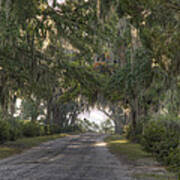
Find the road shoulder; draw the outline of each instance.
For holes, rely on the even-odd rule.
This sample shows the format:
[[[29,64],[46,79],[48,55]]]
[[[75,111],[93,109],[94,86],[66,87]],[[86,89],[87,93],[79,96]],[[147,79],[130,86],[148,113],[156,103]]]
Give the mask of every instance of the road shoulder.
[[[138,144],[132,143],[130,142],[122,136],[116,135],[112,135],[105,138],[105,142],[107,143],[107,146],[111,153],[113,153],[123,164],[128,165],[130,170],[133,177],[139,180],[175,180],[177,179],[174,174],[169,172],[156,161],[155,160],[152,156],[152,155],[142,150],[142,147]]]
[[[3,159],[10,157],[14,155],[19,154],[32,148],[33,147],[40,145],[42,143],[60,138],[62,138],[68,136],[68,134],[57,134],[53,135],[41,136],[29,138],[22,138],[15,141],[10,141],[2,145],[0,145],[0,160]]]

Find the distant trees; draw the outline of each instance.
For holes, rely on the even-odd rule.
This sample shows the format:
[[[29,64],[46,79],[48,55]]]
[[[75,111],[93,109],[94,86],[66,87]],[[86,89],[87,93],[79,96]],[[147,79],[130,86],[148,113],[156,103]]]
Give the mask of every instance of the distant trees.
[[[114,126],[113,121],[110,119],[108,119],[106,120],[102,122],[101,121],[100,128],[99,132],[107,134],[112,134],[116,131],[114,131],[114,127],[117,127],[115,126]]]

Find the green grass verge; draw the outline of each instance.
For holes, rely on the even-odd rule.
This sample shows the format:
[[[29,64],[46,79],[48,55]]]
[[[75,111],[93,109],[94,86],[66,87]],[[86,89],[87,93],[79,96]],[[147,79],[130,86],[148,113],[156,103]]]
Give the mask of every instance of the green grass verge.
[[[30,138],[22,138],[15,141],[10,141],[0,146],[0,159],[2,159],[6,158],[15,154],[18,154],[24,151],[40,144],[44,142],[51,141],[49,140],[54,140],[58,138],[61,138],[67,136],[67,134],[54,134],[56,135],[41,136]]]
[[[118,135],[112,135],[106,138],[105,137],[105,142],[106,142],[109,149],[109,150],[123,161],[129,164],[134,166],[132,167],[141,166],[146,166],[146,168],[149,167],[153,166],[153,162],[154,160],[151,154],[144,151],[143,150],[141,146],[141,145],[134,143],[131,142],[126,139],[122,136]],[[146,169],[145,169],[141,171],[143,172],[138,172],[133,174],[133,177],[139,180],[177,180],[177,179],[173,173],[170,173],[168,172],[165,174],[152,173]]]
[[[132,161],[137,160],[144,158],[148,158],[152,155],[142,150],[141,146],[138,144],[132,143],[126,139],[122,136],[117,135],[113,135],[106,138],[105,137],[105,142],[109,143],[108,144],[108,146],[111,152],[119,156],[124,156],[128,160]]]
[[[168,175],[166,174],[167,175],[154,174],[138,173],[140,174],[136,173],[138,174],[134,174],[134,177],[139,180],[178,180],[177,177],[174,176],[174,174],[168,173]]]

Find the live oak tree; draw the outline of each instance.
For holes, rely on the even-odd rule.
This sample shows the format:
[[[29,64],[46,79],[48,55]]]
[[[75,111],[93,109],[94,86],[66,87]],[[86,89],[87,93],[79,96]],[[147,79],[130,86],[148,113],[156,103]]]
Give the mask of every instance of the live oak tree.
[[[179,90],[179,45],[180,41],[179,26],[179,0],[173,0],[168,1],[161,0],[139,1],[121,0],[75,1],[68,0],[64,3],[60,4],[55,0],[51,6],[46,0],[30,1],[26,0],[14,1],[9,0],[5,1],[1,0],[0,3],[0,74],[0,106],[4,118],[8,115],[13,116],[17,97],[28,99],[31,97],[45,105],[47,110],[46,124],[58,120],[63,122],[61,115],[61,108],[66,107],[68,102],[79,103],[78,99],[80,96],[89,101],[89,106],[96,104],[98,100],[98,95],[104,95],[108,100],[117,103],[121,107],[115,112],[118,112],[121,108],[130,110],[129,118],[133,125],[134,132],[135,131],[138,121],[152,113],[155,113],[162,109],[162,105],[167,101],[167,97],[171,97],[171,102],[168,108],[178,114],[179,110],[179,103],[175,101]],[[120,60],[111,72],[105,73],[98,72],[93,68],[94,56],[102,53],[107,49],[113,53],[114,58]],[[73,114],[74,108],[71,109]]]
[[[92,28],[95,26],[96,17],[94,5],[84,1],[78,2],[74,1],[74,2],[69,1],[65,5],[54,2],[54,7],[50,6],[47,1],[2,1],[1,4],[1,43],[0,52],[1,60],[0,64],[1,78],[1,107],[3,116],[6,117],[9,113],[10,105],[15,102],[17,97],[28,99],[32,97],[36,100],[44,103],[47,107],[47,119],[50,119],[49,114],[53,112],[55,120],[57,118],[57,109],[58,107],[75,98],[80,94],[91,97],[96,94],[98,83],[91,67],[89,66],[93,53],[97,46],[93,41],[94,37],[97,36]],[[12,115],[14,114],[12,107]],[[92,18],[86,18],[90,16]]]
[[[179,46],[176,45],[179,44],[179,7],[178,9],[179,2],[175,0],[175,1],[141,1],[132,2],[126,0],[122,1],[119,1],[117,12],[120,18],[125,17],[127,22],[129,22],[131,27],[135,30],[137,42],[139,41],[139,46],[137,43],[133,43],[133,33],[129,34],[130,39],[129,44],[126,48],[127,51],[126,56],[126,62],[123,67],[116,71],[107,85],[107,91],[109,94],[111,99],[115,101],[121,101],[123,105],[130,109],[131,119],[133,125],[134,133],[138,122],[142,117],[159,111],[162,103],[166,99],[167,91],[174,92],[178,89],[178,80],[179,64],[178,66]]]

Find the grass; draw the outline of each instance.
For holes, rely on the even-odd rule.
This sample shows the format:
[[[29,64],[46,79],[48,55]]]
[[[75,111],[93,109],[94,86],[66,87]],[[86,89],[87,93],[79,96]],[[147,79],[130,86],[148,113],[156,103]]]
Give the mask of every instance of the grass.
[[[67,134],[54,134],[56,135],[41,136],[29,138],[22,138],[15,141],[10,141],[0,146],[0,159],[3,159],[9,157],[13,155],[18,154],[24,151],[40,144],[44,142],[51,141],[49,140],[54,140],[58,138],[61,138],[67,136]]]
[[[21,153],[22,151],[21,150],[17,148],[7,147],[1,147],[0,145],[0,159],[2,159],[6,158],[15,154]]]
[[[148,158],[152,156],[148,153],[142,150],[141,146],[138,144],[132,143],[126,139],[122,136],[117,135],[113,135],[108,137],[104,140],[108,143],[108,146],[111,152],[119,156],[123,156],[122,155],[126,158],[131,161],[138,160],[144,158]]]
[[[168,175],[153,174],[148,174],[138,173],[140,174],[135,174],[134,177],[139,180],[153,180],[151,179],[156,180],[177,180],[177,179],[176,176],[175,178],[173,174],[169,173],[168,174]]]
[[[131,175],[135,178],[139,180],[177,180],[177,177],[173,174],[168,172],[161,174],[157,167],[157,172],[150,171],[152,167],[156,167],[155,162],[151,154],[148,153],[144,151],[143,150],[140,144],[133,143],[129,141],[122,136],[118,135],[112,135],[106,138],[105,139],[105,143],[106,141],[108,147],[110,151],[111,152],[121,159],[121,161],[133,166],[134,167],[134,173]],[[140,172],[135,169],[135,168],[139,167],[143,167],[141,171]]]

